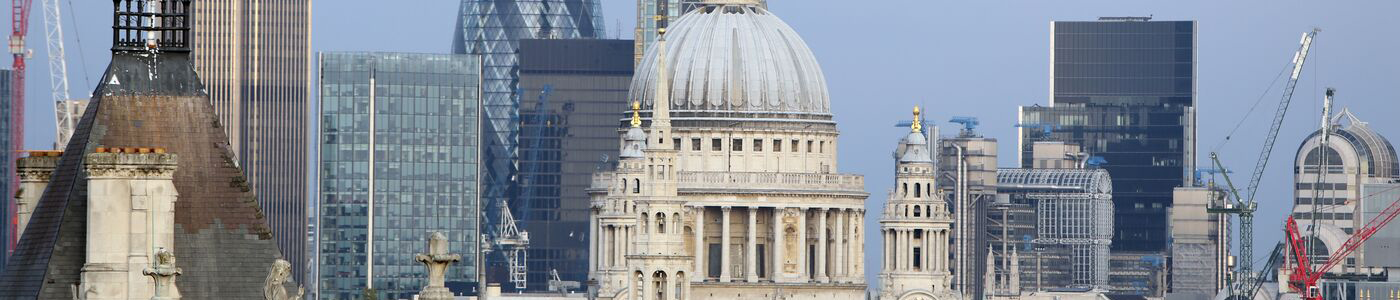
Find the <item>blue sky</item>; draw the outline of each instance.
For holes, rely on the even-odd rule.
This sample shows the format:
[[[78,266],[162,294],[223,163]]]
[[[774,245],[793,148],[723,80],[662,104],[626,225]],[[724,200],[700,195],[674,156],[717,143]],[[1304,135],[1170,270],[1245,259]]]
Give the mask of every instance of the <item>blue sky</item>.
[[[911,106],[924,105],[927,116],[946,128],[951,116],[974,116],[981,119],[980,133],[1000,140],[1003,167],[1015,164],[1015,114],[1017,105],[1046,104],[1049,91],[1049,21],[1092,20],[1100,16],[1153,16],[1159,20],[1198,20],[1199,165],[1209,165],[1208,153],[1217,148],[1238,182],[1247,181],[1282,88],[1272,89],[1230,142],[1219,145],[1290,59],[1302,33],[1314,27],[1323,28],[1298,89],[1259,194],[1261,210],[1257,228],[1259,248],[1265,251],[1281,237],[1283,215],[1291,206],[1291,161],[1301,140],[1317,127],[1323,88],[1337,87],[1337,108],[1349,108],[1381,134],[1400,138],[1400,63],[1400,19],[1392,15],[1400,9],[1400,1],[1301,1],[1297,0],[1203,1],[1107,1],[770,0],[770,9],[801,33],[821,61],[830,89],[834,113],[844,135],[840,139],[840,170],[866,175],[869,192],[867,230],[878,227],[876,216],[893,179],[890,153],[907,129],[892,128],[892,120],[908,118]],[[330,0],[314,2],[313,50],[318,51],[379,51],[448,52],[458,0],[373,1],[367,0]],[[70,79],[74,97],[87,95],[109,60],[111,6],[104,1],[78,1],[82,5],[65,4]],[[41,14],[36,7],[31,24],[30,47],[34,50],[29,69],[26,146],[31,149],[49,149],[54,131]],[[602,0],[608,35],[618,32],[630,40],[635,17],[635,0]],[[867,257],[868,272],[878,272],[878,255]],[[867,236],[867,246],[880,247],[878,236]]]

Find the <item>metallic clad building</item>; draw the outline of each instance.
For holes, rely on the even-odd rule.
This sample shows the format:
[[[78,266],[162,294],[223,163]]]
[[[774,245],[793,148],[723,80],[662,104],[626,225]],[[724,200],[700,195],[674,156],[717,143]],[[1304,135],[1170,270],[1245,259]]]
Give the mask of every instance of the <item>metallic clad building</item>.
[[[633,71],[632,41],[628,40],[539,40],[531,39],[520,42],[520,87],[524,92],[521,102],[522,124],[520,146],[522,154],[520,174],[524,179],[517,188],[517,199],[509,206],[521,222],[522,229],[531,233],[531,244],[529,251],[529,286],[546,287],[550,272],[557,269],[562,281],[583,282],[587,280],[589,199],[586,190],[591,184],[591,174],[604,164],[604,160],[615,161],[618,152],[617,131],[620,109],[625,107]],[[541,93],[547,90],[547,95],[542,98]]]
[[[16,135],[9,134],[17,128],[13,126],[13,114],[9,112],[13,110],[11,82],[14,70],[6,69],[0,69],[0,133],[6,133],[0,135],[0,150],[4,151],[0,156],[0,174],[5,174],[6,181],[0,185],[0,195],[15,195],[18,179],[15,175],[15,161],[19,157],[15,154],[22,146],[11,139]],[[7,260],[17,242],[19,234],[16,230],[17,216],[17,208],[12,197],[4,200],[0,206],[0,270],[5,269]]]
[[[306,236],[308,175],[308,117],[310,113],[311,75],[311,0],[195,0],[193,55],[195,69],[203,80],[220,121],[229,136],[232,151],[256,192],[283,254],[294,266],[294,278],[304,283],[307,259]]]
[[[1114,183],[1115,227],[1112,250],[1161,254],[1169,241],[1167,218],[1174,188],[1190,184],[1195,158],[1195,21],[1152,21],[1148,18],[1102,18],[1098,21],[1052,22],[1051,107],[1022,107],[1020,115],[1023,165],[1030,145],[1037,141],[1062,141],[1082,145],[1085,151],[1108,161],[1100,166],[1111,173]],[[1049,128],[1049,135],[1040,128]]]
[[[1366,225],[1373,215],[1395,200],[1384,198],[1386,190],[1365,191],[1363,187],[1373,184],[1386,184],[1400,178],[1400,157],[1390,141],[1346,108],[1330,120],[1331,124],[1326,146],[1322,144],[1323,131],[1317,129],[1299,144],[1294,161],[1294,204],[1290,212],[1297,222],[1304,236],[1311,236],[1315,231],[1306,228],[1318,228],[1315,233],[1317,237],[1308,253],[1318,263],[1322,263],[1340,246],[1338,241],[1345,241],[1358,229]],[[1378,254],[1374,256],[1364,247],[1361,252],[1354,254],[1332,271],[1359,274],[1377,274],[1385,271],[1366,267],[1378,267],[1385,259],[1373,260],[1384,256]],[[1374,237],[1366,243],[1380,245],[1390,242]],[[1365,214],[1369,208],[1371,216]]]
[[[480,109],[480,56],[470,55],[386,53],[321,53],[320,58],[320,106],[319,209],[316,283],[320,299],[358,299],[365,288],[376,288],[381,299],[408,299],[421,290],[427,279],[422,265],[413,259],[414,253],[424,252],[428,231],[444,231],[451,243],[450,250],[464,258],[448,270],[448,285],[454,293],[474,293],[480,246],[478,180]]]

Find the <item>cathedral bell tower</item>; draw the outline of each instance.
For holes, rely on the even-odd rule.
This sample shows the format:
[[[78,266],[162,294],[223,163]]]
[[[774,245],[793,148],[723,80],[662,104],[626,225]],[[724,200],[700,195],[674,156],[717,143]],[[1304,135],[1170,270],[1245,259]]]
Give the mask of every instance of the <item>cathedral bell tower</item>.
[[[952,278],[948,262],[950,230],[952,221],[941,193],[934,192],[936,170],[929,141],[922,131],[919,108],[915,106],[912,130],[901,142],[896,153],[896,183],[885,206],[883,218],[880,222],[884,246],[879,300],[908,300],[959,299],[949,288]]]

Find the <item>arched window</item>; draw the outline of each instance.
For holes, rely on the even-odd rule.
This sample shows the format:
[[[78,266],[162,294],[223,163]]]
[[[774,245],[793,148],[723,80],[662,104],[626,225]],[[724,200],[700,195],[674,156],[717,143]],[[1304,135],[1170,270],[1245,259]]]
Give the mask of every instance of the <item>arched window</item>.
[[[673,213],[673,218],[671,219],[675,221],[679,224],[683,224],[681,217],[679,213]],[[681,228],[678,225],[677,227],[673,227],[679,230],[683,229]],[[673,232],[676,233],[682,233],[680,232]]]
[[[903,196],[907,196],[908,194],[908,183],[903,183],[902,186],[902,190],[901,195]]]
[[[621,179],[621,191],[625,192],[627,189],[628,184],[628,180],[626,178],[622,178],[624,179]]]
[[[665,232],[666,220],[666,215],[663,213],[657,213],[656,218],[657,230],[655,231],[659,234],[663,234],[667,232]]]
[[[916,183],[915,186],[914,192],[915,196],[915,198],[920,198],[923,193],[922,194],[921,184]]]
[[[640,180],[638,179],[634,179],[634,182],[633,193],[638,194],[640,193]]]
[[[914,208],[914,217],[922,217],[922,210],[921,206],[916,205]]]

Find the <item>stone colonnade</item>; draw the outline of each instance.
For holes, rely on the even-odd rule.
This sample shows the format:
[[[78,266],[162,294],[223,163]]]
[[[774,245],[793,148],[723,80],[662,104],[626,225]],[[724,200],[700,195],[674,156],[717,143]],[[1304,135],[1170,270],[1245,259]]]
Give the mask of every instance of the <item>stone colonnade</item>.
[[[943,229],[888,228],[882,231],[885,252],[883,271],[921,272],[936,273],[940,271],[947,272],[949,268],[946,259],[938,259],[948,256],[949,251],[947,242],[950,237],[950,230]],[[915,248],[920,249],[915,253]]]

